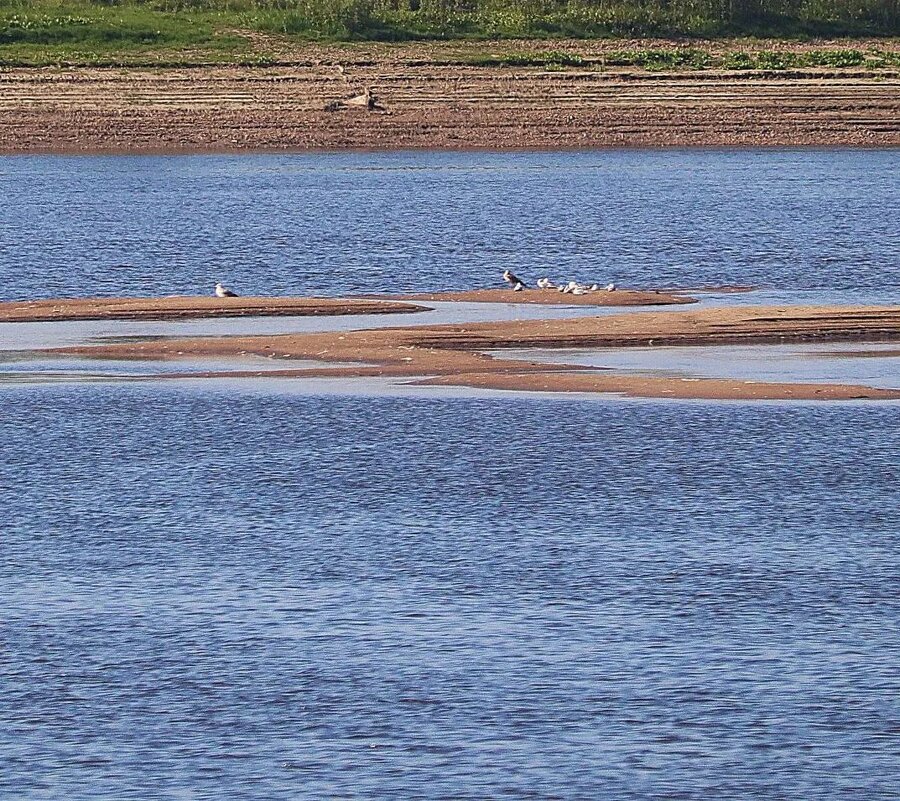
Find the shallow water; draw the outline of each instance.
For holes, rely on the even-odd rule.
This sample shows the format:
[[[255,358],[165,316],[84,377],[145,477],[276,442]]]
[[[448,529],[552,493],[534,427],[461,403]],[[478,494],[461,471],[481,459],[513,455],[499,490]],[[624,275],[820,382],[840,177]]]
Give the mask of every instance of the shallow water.
[[[551,319],[620,313],[630,309],[578,306],[492,303],[422,302],[420,312],[359,315],[313,316],[240,317],[175,321],[124,321],[106,320],[0,323],[0,349],[23,351],[83,344],[93,344],[124,338],[135,338],[252,335],[353,330],[443,324],[458,322],[485,322],[502,320]]]
[[[75,357],[47,357],[19,352],[0,352],[0,383],[11,389],[20,384],[59,382],[161,380],[174,373],[190,376],[197,373],[242,371],[248,374],[293,369],[346,367],[347,363],[298,359],[285,360],[251,355],[202,358],[180,358],[176,360],[132,360],[94,359]],[[254,377],[247,380],[258,380]]]
[[[690,347],[649,347],[618,349],[511,349],[493,352],[495,356],[559,364],[575,364],[613,370],[617,372],[683,377],[687,380],[698,378],[721,378],[760,382],[841,383],[896,389],[900,387],[900,348],[897,343],[867,344],[826,343],[818,344],[718,346]]]
[[[896,799],[900,793],[895,741],[900,721],[898,568],[900,413],[898,404],[682,403],[535,396],[330,382],[234,381],[28,383],[59,364],[6,352],[3,370],[30,374],[0,386],[0,796],[11,801],[387,799]],[[107,159],[0,158],[0,296],[197,292],[222,279],[247,292],[349,292],[490,285],[502,265],[634,283],[764,283],[769,289],[720,301],[890,302],[897,290],[896,154],[889,152],[630,152],[583,154],[415,154]],[[173,325],[95,324],[0,329],[5,351],[97,337],[219,329],[206,321]],[[77,361],[67,365],[88,378],[128,375],[136,365]],[[241,325],[280,326],[296,321],[241,321]]]

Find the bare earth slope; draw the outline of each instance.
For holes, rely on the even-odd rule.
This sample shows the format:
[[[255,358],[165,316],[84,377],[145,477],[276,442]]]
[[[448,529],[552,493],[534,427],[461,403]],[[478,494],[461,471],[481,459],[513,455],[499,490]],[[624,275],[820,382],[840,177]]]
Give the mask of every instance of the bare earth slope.
[[[813,145],[900,146],[900,70],[864,68],[767,72],[686,71],[665,73],[603,66],[602,53],[583,67],[560,68],[450,65],[442,51],[410,45],[391,49],[347,50],[310,46],[292,67],[199,67],[182,69],[14,68],[0,71],[0,152],[75,152],[289,150],[357,148],[572,148],[618,146],[784,146]],[[368,90],[374,94],[373,107],[346,102]]]

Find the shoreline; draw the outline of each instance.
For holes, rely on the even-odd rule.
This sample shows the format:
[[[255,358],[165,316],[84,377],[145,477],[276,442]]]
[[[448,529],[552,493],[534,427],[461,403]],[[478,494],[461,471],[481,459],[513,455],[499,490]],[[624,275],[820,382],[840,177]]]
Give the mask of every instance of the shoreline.
[[[529,41],[347,46],[307,45],[301,63],[273,65],[3,67],[0,74],[0,154],[208,154],[418,151],[571,151],[632,148],[900,148],[900,68],[819,67],[787,70],[651,69],[605,65],[606,53],[629,44],[618,42]],[[583,64],[536,63],[552,48],[585,57]],[[775,51],[806,52],[819,44],[771,43]],[[523,64],[503,62],[523,54]],[[895,54],[896,41],[881,43]],[[364,100],[369,91],[374,98],[371,109]],[[484,64],[471,61],[486,52]]]
[[[395,327],[336,332],[218,337],[183,337],[44,349],[45,354],[101,359],[174,361],[193,358],[258,356],[285,362],[285,370],[228,370],[187,373],[174,370],[161,378],[335,378],[380,377],[408,379],[418,384],[535,391],[616,393],[636,397],[730,400],[816,400],[883,399],[900,400],[900,389],[884,389],[848,384],[771,383],[713,378],[684,379],[680,377],[624,374],[603,368],[529,361],[523,358],[491,356],[486,352],[528,348],[620,348],[675,345],[769,344],[799,342],[900,342],[900,307],[786,307],[742,306],[614,314],[609,316]],[[289,368],[290,360],[329,362],[341,366]]]
[[[532,153],[537,154],[596,153],[626,151],[662,152],[667,151],[709,151],[713,152],[752,151],[869,151],[888,152],[900,149],[900,139],[896,144],[892,142],[880,144],[856,143],[821,144],[816,143],[792,145],[776,144],[693,144],[679,145],[657,144],[618,144],[587,146],[581,145],[512,146],[478,145],[427,145],[334,147],[282,147],[278,146],[240,147],[171,146],[162,148],[112,149],[100,146],[93,148],[52,147],[10,151],[4,151],[0,143],[0,158],[25,158],[37,156],[74,158],[113,157],[117,158],[215,156],[287,156],[316,155],[325,156],[345,154],[419,153],[498,154]]]

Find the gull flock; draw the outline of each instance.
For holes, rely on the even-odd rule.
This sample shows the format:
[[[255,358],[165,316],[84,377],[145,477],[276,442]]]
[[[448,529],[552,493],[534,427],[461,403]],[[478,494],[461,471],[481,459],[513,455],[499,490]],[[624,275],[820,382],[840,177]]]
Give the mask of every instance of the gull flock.
[[[580,295],[601,290],[600,284],[582,284],[575,281],[570,281],[566,283],[555,283],[546,277],[536,280],[537,287],[541,289],[555,289],[560,292],[566,294]],[[515,291],[521,291],[527,288],[527,284],[508,269],[502,273],[503,280]],[[615,291],[617,287],[613,282],[601,288],[608,292]]]
[[[570,281],[564,284],[556,284],[546,277],[541,277],[536,283],[539,289],[554,289],[565,294],[581,295],[591,292],[601,291],[599,284],[581,284],[575,281]],[[502,274],[504,281],[516,291],[523,291],[527,286],[524,281],[507,269]],[[219,298],[238,297],[237,293],[234,292],[220,283],[216,283],[214,291],[214,295]],[[615,291],[617,287],[614,283],[610,283],[601,288],[607,292]]]

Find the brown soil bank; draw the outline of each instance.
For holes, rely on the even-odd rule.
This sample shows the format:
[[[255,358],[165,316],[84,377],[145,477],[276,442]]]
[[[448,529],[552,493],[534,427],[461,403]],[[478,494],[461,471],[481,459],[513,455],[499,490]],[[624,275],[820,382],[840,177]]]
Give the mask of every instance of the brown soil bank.
[[[589,318],[410,327],[352,332],[217,338],[191,338],[62,348],[53,352],[106,358],[137,359],[254,355],[280,359],[310,359],[350,363],[345,367],[297,369],[259,374],[292,377],[347,377],[380,376],[416,378],[423,382],[492,388],[562,392],[615,392],[634,396],[724,399],[844,399],[861,398],[900,399],[900,391],[850,385],[754,382],[714,379],[684,381],[678,378],[617,375],[611,372],[532,362],[519,358],[491,358],[482,351],[517,348],[621,347],[672,344],[776,343],[790,341],[900,341],[900,307],[747,307],[675,312],[650,312]],[[206,374],[210,376],[247,376],[255,373],[229,371]]]
[[[632,146],[900,146],[900,70],[816,69],[788,72],[656,72],[603,66],[602,55],[580,67],[474,66],[448,62],[443,51],[412,45],[392,48],[347,49],[309,46],[302,62],[274,67],[131,68],[16,68],[0,71],[0,152],[122,152],[433,148],[575,148]],[[373,102],[346,102],[371,91]]]
[[[169,320],[222,317],[262,316],[318,316],[397,313],[421,311],[425,308],[410,303],[351,299],[248,297],[221,298],[211,297],[173,297],[163,298],[111,298],[57,299],[0,303],[0,322],[23,322],[81,320]]]

